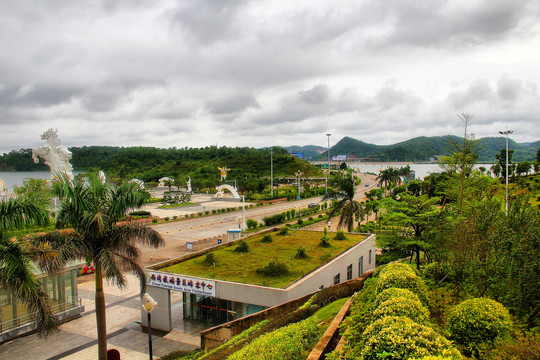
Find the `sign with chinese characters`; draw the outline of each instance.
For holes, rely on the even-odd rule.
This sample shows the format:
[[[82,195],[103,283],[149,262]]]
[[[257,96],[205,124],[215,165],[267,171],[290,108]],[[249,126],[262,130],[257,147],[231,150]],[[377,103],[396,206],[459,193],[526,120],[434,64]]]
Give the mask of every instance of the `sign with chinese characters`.
[[[215,283],[216,282],[212,281],[194,278],[173,274],[169,274],[157,272],[150,272],[152,271],[146,273],[146,285],[164,288],[172,290],[214,297],[216,296]]]

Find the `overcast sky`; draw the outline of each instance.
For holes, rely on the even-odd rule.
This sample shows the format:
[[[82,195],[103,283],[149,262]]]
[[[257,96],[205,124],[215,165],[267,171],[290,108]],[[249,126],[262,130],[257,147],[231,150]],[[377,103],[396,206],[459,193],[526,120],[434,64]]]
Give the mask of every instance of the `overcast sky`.
[[[326,133],[331,133],[330,146],[345,136],[376,144],[390,144],[418,136],[463,135],[463,123],[455,114],[468,113],[473,116],[470,131],[477,137],[497,136],[506,126],[515,132],[510,137],[520,143],[540,140],[540,2],[536,0],[435,1],[405,0],[311,0],[301,1],[179,0],[2,0],[0,19],[0,152],[40,145],[40,134],[49,128],[56,128],[64,146],[98,145],[184,147],[224,146],[327,145]]]

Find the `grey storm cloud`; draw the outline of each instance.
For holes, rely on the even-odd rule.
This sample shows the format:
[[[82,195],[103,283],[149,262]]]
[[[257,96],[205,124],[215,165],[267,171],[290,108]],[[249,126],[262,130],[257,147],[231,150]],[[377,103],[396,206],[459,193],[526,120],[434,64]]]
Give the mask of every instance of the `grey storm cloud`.
[[[491,135],[506,122],[516,125],[515,140],[534,141],[540,137],[537,116],[539,110],[540,54],[539,1],[446,0],[434,2],[407,0],[374,1],[300,0],[294,2],[217,0],[205,1],[129,0],[66,1],[4,0],[0,17],[0,152],[36,145],[40,131],[55,127],[66,145],[106,145],[204,146],[217,143],[232,146],[258,146],[323,143],[325,133],[330,132],[334,140],[347,135],[376,143],[389,143],[420,135],[461,134],[461,125],[454,114],[470,111],[478,125],[477,136]]]

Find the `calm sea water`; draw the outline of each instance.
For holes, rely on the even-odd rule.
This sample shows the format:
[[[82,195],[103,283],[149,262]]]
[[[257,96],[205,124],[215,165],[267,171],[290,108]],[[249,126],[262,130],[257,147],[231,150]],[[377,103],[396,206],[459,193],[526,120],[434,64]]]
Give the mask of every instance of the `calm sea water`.
[[[407,164],[400,163],[390,163],[362,164],[358,164],[350,163],[348,164],[351,168],[358,169],[362,172],[368,172],[378,174],[380,170],[384,170],[391,167],[398,168],[407,166]],[[444,170],[437,164],[408,164],[410,166],[411,170],[415,171],[415,179],[422,179],[432,173],[441,172]],[[482,166],[489,170],[492,164],[478,164],[474,167],[477,168]]]
[[[24,181],[25,180],[30,178],[41,179],[50,179],[50,172],[46,171],[30,172],[4,172],[0,171],[0,178],[4,183],[7,190],[12,190],[14,186],[22,186]],[[380,170],[386,169],[390,167],[399,168],[406,166],[406,164],[400,163],[393,163],[361,164],[349,163],[349,166],[353,168],[358,169],[362,172],[368,172],[378,174]],[[432,173],[442,171],[441,167],[437,164],[410,164],[411,169],[416,172],[416,179],[422,179]],[[488,170],[492,164],[477,164],[476,167],[485,166]],[[73,174],[76,175],[80,172],[74,170]]]
[[[0,179],[4,182],[6,190],[12,190],[14,186],[22,186],[24,181],[31,178],[38,179],[44,179],[46,180],[50,179],[50,171],[21,172],[4,172],[0,171]],[[73,171],[74,176],[78,174],[78,171]]]

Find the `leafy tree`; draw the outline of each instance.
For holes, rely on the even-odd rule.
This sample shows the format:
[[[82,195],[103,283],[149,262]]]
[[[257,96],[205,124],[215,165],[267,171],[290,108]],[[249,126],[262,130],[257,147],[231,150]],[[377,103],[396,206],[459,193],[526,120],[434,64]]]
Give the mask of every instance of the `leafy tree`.
[[[430,236],[429,232],[433,228],[435,219],[439,213],[439,209],[436,205],[438,198],[430,198],[426,195],[422,195],[417,197],[406,194],[398,201],[387,198],[385,201],[385,207],[388,214],[384,219],[392,226],[399,226],[400,230],[397,234],[393,233],[392,237],[397,235],[401,238],[402,245],[413,250],[416,255],[417,269],[420,269],[420,252],[425,251],[429,249]]]
[[[38,206],[30,199],[23,199],[19,198],[0,201],[0,287],[5,289],[14,294],[17,299],[27,305],[30,313],[36,313],[36,321],[38,334],[47,335],[57,331],[59,321],[53,314],[47,303],[48,298],[41,285],[33,273],[34,267],[31,261],[38,249],[29,248],[26,243],[12,239],[14,230],[22,229],[31,224],[44,225],[48,223],[48,217],[42,207]]]
[[[528,175],[532,168],[532,164],[531,163],[527,161],[523,161],[518,163],[516,168],[516,172],[518,176],[522,174]]]
[[[159,234],[145,224],[136,223],[120,224],[119,222],[126,213],[141,206],[150,198],[150,194],[133,183],[124,183],[117,187],[101,180],[96,173],[92,173],[87,177],[87,182],[74,184],[65,177],[61,177],[54,182],[53,191],[63,202],[58,217],[59,224],[70,225],[74,232],[52,232],[36,238],[36,243],[49,244],[57,252],[52,262],[51,269],[62,267],[67,261],[83,258],[92,260],[95,267],[95,298],[98,344],[98,358],[102,360],[107,359],[106,317],[105,299],[103,289],[103,278],[107,278],[121,288],[128,286],[123,271],[127,270],[132,271],[140,278],[141,294],[146,290],[145,271],[138,263],[140,252],[136,245],[138,243],[154,247],[163,246],[164,242]]]
[[[497,162],[492,168],[495,174],[495,172],[495,166],[498,165],[498,169],[500,169],[500,172],[496,174],[500,177],[504,179],[506,178],[506,148],[502,149],[501,149],[499,153],[495,155]],[[515,165],[512,161],[513,155],[515,151],[513,150],[509,150],[508,153],[508,172],[510,177],[514,172],[515,174]]]
[[[467,135],[468,126],[472,116],[468,114],[457,115],[464,123],[464,133],[463,144],[459,144],[454,140],[450,138],[448,144],[452,151],[452,155],[449,157],[443,157],[441,160],[440,165],[451,174],[458,175],[460,194],[458,199],[459,203],[459,214],[462,215],[463,205],[463,198],[466,185],[465,183],[467,178],[471,175],[478,158],[478,152],[481,147],[480,141],[474,139],[474,135]]]
[[[336,206],[331,209],[329,216],[330,218],[334,216],[339,212],[341,212],[341,216],[338,224],[338,228],[347,227],[347,231],[351,233],[354,229],[355,215],[358,216],[362,206],[358,201],[354,200],[356,189],[354,184],[352,178],[348,177],[343,180],[340,185],[340,190],[336,191],[332,190],[323,197],[322,201],[333,200],[337,200]]]
[[[23,181],[23,186],[15,186],[14,189],[15,194],[19,197],[27,198],[31,198],[34,203],[38,203],[42,206],[48,206],[51,202],[52,198],[52,194],[51,189],[46,180],[40,179],[35,179],[31,178]]]
[[[536,154],[536,161],[540,162],[540,148],[539,148]]]

